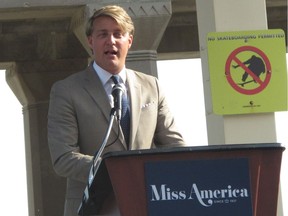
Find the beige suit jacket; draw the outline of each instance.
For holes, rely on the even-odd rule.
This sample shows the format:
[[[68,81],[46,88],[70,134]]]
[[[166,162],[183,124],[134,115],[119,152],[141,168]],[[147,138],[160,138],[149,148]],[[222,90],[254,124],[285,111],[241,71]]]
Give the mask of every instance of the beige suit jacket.
[[[65,209],[64,216],[76,216],[78,208],[82,199],[84,189],[87,184],[88,174],[90,169],[93,156],[100,147],[107,129],[110,116],[111,107],[108,98],[100,80],[93,68],[91,64],[86,70],[82,71],[54,84],[51,90],[48,117],[48,142],[54,168],[58,175],[67,177],[67,185]],[[156,147],[164,147],[184,145],[182,137],[178,132],[175,126],[174,120],[168,108],[166,100],[159,86],[158,80],[154,77],[135,71],[127,70],[127,80],[129,87],[129,92],[131,111],[131,124],[129,149],[148,149]],[[104,152],[127,150],[122,132],[120,131],[119,139],[113,144],[105,148]],[[107,144],[111,143],[117,138],[117,125],[116,122],[113,126],[110,137]],[[103,215],[114,215],[111,213],[107,212],[103,212]],[[107,201],[109,207],[110,201]]]

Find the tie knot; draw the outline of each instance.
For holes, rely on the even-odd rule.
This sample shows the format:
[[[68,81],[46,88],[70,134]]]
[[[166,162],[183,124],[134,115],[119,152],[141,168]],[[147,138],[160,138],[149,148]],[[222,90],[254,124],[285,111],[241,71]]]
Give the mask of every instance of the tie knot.
[[[114,75],[112,76],[111,77],[112,81],[113,79],[114,84],[119,84],[120,80],[120,76],[118,75]]]

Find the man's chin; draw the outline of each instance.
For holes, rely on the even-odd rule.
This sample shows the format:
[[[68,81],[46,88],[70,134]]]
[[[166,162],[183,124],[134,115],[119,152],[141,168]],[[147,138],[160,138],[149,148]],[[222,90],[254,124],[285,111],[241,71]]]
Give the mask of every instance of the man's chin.
[[[114,74],[118,73],[123,69],[121,68],[120,68],[119,64],[115,62],[111,62],[110,64],[105,65],[105,68],[102,68],[109,72]]]

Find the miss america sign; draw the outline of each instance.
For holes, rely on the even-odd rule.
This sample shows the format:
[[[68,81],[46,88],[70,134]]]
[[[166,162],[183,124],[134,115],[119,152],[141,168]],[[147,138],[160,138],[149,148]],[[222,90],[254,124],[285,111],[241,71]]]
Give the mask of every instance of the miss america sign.
[[[202,216],[213,216],[217,215],[226,216],[252,216],[252,210],[249,169],[248,159],[240,158],[241,159],[209,160],[175,161],[153,162],[145,163],[146,186],[148,207],[149,216],[157,216],[161,215],[170,216],[193,215]]]

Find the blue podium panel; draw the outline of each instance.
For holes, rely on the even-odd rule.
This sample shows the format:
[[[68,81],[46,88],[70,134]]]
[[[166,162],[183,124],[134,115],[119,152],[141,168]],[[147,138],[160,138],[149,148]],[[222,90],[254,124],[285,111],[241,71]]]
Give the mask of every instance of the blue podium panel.
[[[147,198],[148,212],[148,216],[157,216],[161,215],[170,216],[186,216],[190,215],[205,216],[213,216],[217,215],[226,216],[252,216],[252,200],[250,186],[249,163],[248,158],[236,158],[234,159],[189,160],[177,161],[157,161],[145,163],[145,174]]]

